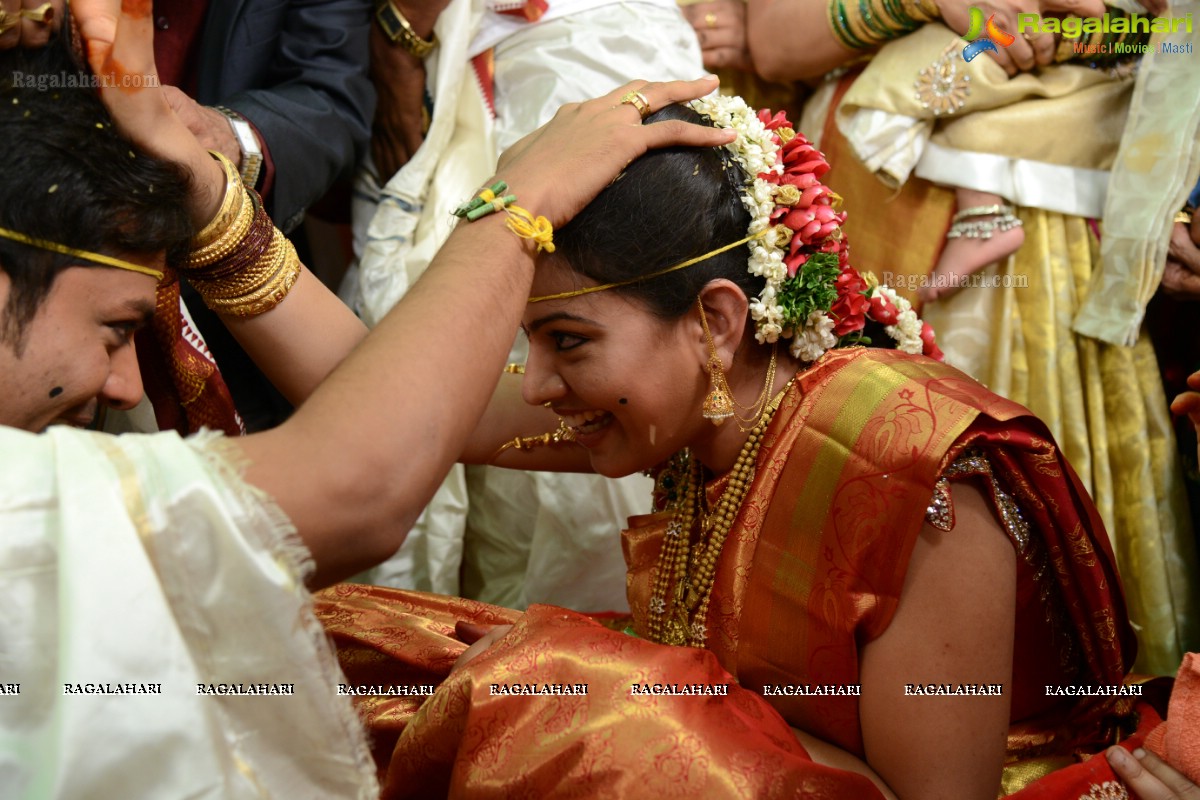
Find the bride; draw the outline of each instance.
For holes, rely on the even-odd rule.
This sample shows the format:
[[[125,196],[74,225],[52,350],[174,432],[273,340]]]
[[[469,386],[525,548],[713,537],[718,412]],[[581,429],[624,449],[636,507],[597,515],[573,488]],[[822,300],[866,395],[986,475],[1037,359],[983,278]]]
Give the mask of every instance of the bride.
[[[1118,737],[1134,703],[1121,686],[1136,649],[1106,533],[1091,501],[1040,421],[938,360],[933,334],[901,297],[851,268],[839,198],[819,181],[829,165],[781,115],[756,114],[738,99],[709,96],[686,107],[670,105],[645,120],[705,120],[739,134],[727,148],[673,148],[640,157],[554,237],[554,253],[540,258],[523,321],[530,352],[520,383],[503,382],[464,459],[529,469],[591,470],[612,477],[647,469],[656,479],[653,513],[632,519],[624,539],[633,634],[658,643],[708,649],[743,688],[762,693],[790,725],[866,763],[900,798],[990,798],[1015,792],[1079,752],[1095,752]],[[399,737],[388,783],[417,785],[430,770],[429,743],[461,729],[465,705],[428,703]],[[451,680],[484,708],[479,688],[510,677],[522,626]],[[637,669],[617,659],[577,675]],[[344,647],[355,635],[336,622],[330,628]],[[522,722],[512,718],[508,735],[522,741]],[[346,588],[341,600],[364,603],[362,594]]]

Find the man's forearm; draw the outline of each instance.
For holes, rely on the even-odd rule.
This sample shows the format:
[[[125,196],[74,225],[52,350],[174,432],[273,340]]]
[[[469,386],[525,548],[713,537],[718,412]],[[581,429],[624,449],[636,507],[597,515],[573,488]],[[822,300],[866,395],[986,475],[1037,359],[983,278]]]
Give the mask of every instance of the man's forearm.
[[[495,387],[516,330],[533,274],[532,248],[507,230],[498,214],[457,230],[413,289],[287,423],[273,431],[249,437],[240,442],[250,460],[247,479],[270,493],[295,522],[321,568],[315,582],[322,585],[357,571],[393,552],[464,446]]]

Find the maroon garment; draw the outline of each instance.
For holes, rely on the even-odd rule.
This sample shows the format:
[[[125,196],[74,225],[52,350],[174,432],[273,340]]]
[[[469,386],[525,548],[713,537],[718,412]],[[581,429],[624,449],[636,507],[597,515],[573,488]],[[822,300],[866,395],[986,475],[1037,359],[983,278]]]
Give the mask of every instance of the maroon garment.
[[[175,86],[194,98],[196,94],[198,54],[209,0],[154,0],[153,7],[155,33],[153,51],[161,84]],[[274,163],[265,139],[250,119],[263,151],[263,164],[258,183],[258,191],[265,199],[273,185]]]
[[[154,54],[160,80],[164,84],[178,87],[190,96],[194,96],[197,82],[196,67],[200,42],[205,16],[209,4],[208,0],[153,0],[154,30]]]

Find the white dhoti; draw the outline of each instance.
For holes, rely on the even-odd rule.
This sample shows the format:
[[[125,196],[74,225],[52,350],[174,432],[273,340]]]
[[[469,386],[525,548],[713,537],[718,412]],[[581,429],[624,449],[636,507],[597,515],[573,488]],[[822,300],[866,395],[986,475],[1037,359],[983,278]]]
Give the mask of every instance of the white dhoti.
[[[378,797],[374,768],[359,721],[347,697],[338,697],[337,684],[345,681],[302,581],[311,559],[286,518],[270,499],[242,482],[220,452],[220,437],[210,435],[182,441],[175,433],[115,436],[57,428],[39,436],[0,426],[0,752],[0,796],[7,798],[255,798]]]

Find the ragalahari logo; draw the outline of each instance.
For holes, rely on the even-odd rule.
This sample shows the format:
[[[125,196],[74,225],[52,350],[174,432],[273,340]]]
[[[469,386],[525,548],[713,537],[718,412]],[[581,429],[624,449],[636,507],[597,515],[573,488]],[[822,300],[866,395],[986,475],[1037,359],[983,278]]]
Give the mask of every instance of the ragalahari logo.
[[[998,46],[1006,48],[1014,42],[1016,37],[998,27],[994,20],[994,14],[988,16],[985,24],[983,12],[979,8],[972,6],[969,10],[969,24],[967,33],[962,37],[970,43],[964,49],[962,54],[964,61],[970,62],[977,56],[986,51],[998,52]]]

